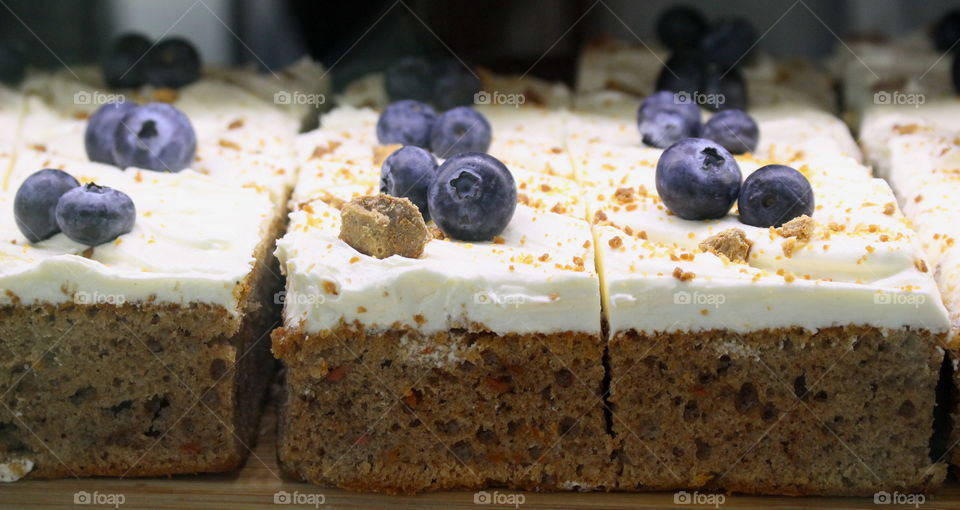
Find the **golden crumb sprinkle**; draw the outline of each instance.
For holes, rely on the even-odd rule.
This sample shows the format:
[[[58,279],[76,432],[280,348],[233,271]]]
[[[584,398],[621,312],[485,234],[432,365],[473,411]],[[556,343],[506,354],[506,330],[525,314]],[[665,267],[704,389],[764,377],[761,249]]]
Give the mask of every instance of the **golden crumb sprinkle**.
[[[723,231],[700,242],[698,247],[705,252],[713,253],[713,254],[737,263],[747,263],[750,251],[753,244],[741,229],[732,228]]]
[[[894,214],[896,210],[896,206],[894,202],[889,202],[884,205],[883,213],[889,216]]]
[[[360,313],[366,313],[367,311],[366,307],[360,306],[357,308],[357,312]]]
[[[591,241],[587,240],[582,245],[584,249],[588,249],[590,248],[592,244]]]
[[[374,165],[379,167],[393,153],[404,146],[401,144],[391,144],[389,145],[377,145],[373,147],[373,157]]]
[[[615,236],[608,241],[609,246],[613,249],[618,249],[623,246],[623,241],[619,236]]]
[[[336,284],[333,282],[328,280],[324,280],[323,285],[324,291],[328,294],[335,295],[339,294]]]
[[[338,141],[331,141],[325,146],[317,145],[311,155],[310,159],[315,159],[322,158],[323,156],[336,150],[342,143]]]
[[[621,187],[616,190],[613,196],[614,200],[621,204],[625,204],[630,203],[634,201],[634,192],[633,188],[629,187]]]
[[[917,269],[921,272],[926,273],[928,272],[928,267],[924,259],[917,259],[914,264]]]
[[[231,122],[228,126],[228,129],[231,130],[238,129],[243,127],[245,122],[244,119],[240,118],[241,119],[236,119]]]
[[[691,281],[696,277],[695,273],[683,271],[680,267],[676,267],[672,274],[673,277],[683,282]]]
[[[550,255],[548,253],[544,253],[537,259],[541,262],[546,262],[550,259]]]
[[[594,224],[598,224],[604,222],[608,219],[606,215],[602,210],[599,210],[595,213],[594,218]]]
[[[175,102],[178,98],[178,93],[176,89],[170,88],[158,88],[153,91],[153,97],[155,101],[167,103],[171,103]]]
[[[806,215],[802,215],[783,224],[777,231],[779,235],[786,238],[793,237],[802,243],[808,242],[813,236],[815,230],[816,224],[815,220]]]
[[[922,201],[923,200],[923,196],[922,194],[918,194],[914,199],[915,203],[918,203]]]
[[[242,148],[238,144],[230,140],[220,139],[218,143],[220,147],[226,148],[239,151]]]
[[[499,236],[495,236],[493,240],[493,244],[505,244],[506,240],[503,237]]]

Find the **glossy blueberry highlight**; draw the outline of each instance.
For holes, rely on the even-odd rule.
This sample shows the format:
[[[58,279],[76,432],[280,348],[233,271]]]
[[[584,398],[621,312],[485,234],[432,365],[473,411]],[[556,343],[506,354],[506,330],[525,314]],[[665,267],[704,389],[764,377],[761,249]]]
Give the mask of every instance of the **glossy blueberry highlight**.
[[[114,132],[114,162],[120,168],[134,167],[158,171],[178,172],[190,166],[195,156],[197,139],[192,124],[184,114],[171,105],[164,103],[151,103],[129,110],[118,123]]]
[[[123,101],[116,103],[106,104],[100,107],[88,120],[84,136],[86,152],[90,161],[112,165],[117,165],[114,157],[115,135],[117,126],[124,116],[138,106],[134,102]]]
[[[60,231],[56,216],[56,207],[61,197],[69,191],[80,186],[79,182],[72,176],[58,169],[43,169],[33,174],[23,181],[14,198],[14,211],[15,221],[19,230],[32,243],[38,242],[53,236]]]
[[[804,215],[812,216],[814,212],[814,194],[810,183],[802,173],[790,167],[782,165],[767,165],[757,170],[745,180],[740,191],[738,204],[740,221],[745,224],[760,227],[778,227],[795,218]]]
[[[420,211],[425,221],[430,221],[430,216],[427,200],[427,192],[437,175],[438,167],[437,159],[429,152],[416,146],[405,146],[388,156],[381,167],[380,180],[380,191],[391,196],[408,198]]]
[[[759,127],[752,117],[742,110],[724,110],[713,115],[703,126],[700,136],[718,143],[733,154],[742,154],[755,151],[759,136]]]
[[[726,149],[712,141],[699,138],[686,138],[664,150],[657,164],[655,180],[658,193],[665,206],[678,217],[689,220],[700,220],[717,219],[726,215],[738,197],[741,181],[741,172],[734,158]]]
[[[505,165],[494,157],[480,153],[462,153],[448,159],[440,166],[437,177],[428,191],[428,204],[433,220],[446,236],[463,241],[490,241],[505,229],[514,215],[517,203],[517,192],[515,180]]]
[[[437,120],[437,114],[431,107],[424,103],[413,100],[401,100],[389,104],[379,118],[376,127],[377,136],[380,143],[385,145],[392,144],[411,145],[429,149],[431,129]]]
[[[447,111],[441,115],[433,126],[431,132],[431,149],[439,158],[447,158],[463,152],[486,152],[489,148],[492,138],[492,127],[484,116],[472,108],[468,107],[458,107]]]

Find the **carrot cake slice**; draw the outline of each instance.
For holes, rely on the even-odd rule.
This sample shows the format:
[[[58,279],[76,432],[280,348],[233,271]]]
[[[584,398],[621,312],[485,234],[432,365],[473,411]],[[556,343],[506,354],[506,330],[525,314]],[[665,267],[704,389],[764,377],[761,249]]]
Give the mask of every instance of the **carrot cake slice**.
[[[760,140],[755,151],[735,157],[715,141],[690,138],[666,150],[642,145],[636,128],[629,130],[621,119],[575,113],[568,126],[568,144],[593,223],[606,321],[609,326],[609,399],[620,490],[717,489],[766,494],[872,494],[878,490],[923,491],[935,488],[944,480],[944,465],[930,460],[935,395],[948,323],[924,255],[907,220],[901,214],[889,187],[850,155],[849,133],[822,148],[837,122],[812,122],[821,117],[798,111],[780,118],[754,110]],[[785,127],[791,124],[812,126],[794,131]],[[714,170],[700,180],[699,167]]]
[[[500,147],[516,193],[515,211],[501,232],[486,240],[460,240],[469,233],[450,226],[450,217],[430,206],[432,220],[421,234],[404,235],[381,224],[383,231],[363,222],[361,210],[381,210],[407,219],[388,223],[407,226],[406,234],[416,231],[413,219],[390,211],[412,210],[421,219],[413,202],[377,194],[381,185],[381,165],[410,156],[433,157],[412,145],[383,147],[375,134],[379,115],[371,110],[340,107],[322,118],[322,129],[301,136],[300,162],[302,169],[295,191],[288,233],[279,243],[277,253],[287,278],[283,327],[273,334],[273,352],[286,366],[286,396],[280,412],[279,461],[289,474],[314,483],[353,489],[404,493],[497,485],[528,489],[593,489],[613,486],[612,448],[603,415],[603,344],[598,280],[590,228],[577,182],[567,177],[572,172],[553,149],[564,147],[561,132],[548,133],[522,155],[518,130],[527,120],[546,114],[522,109],[485,110],[493,130],[491,154]],[[451,156],[444,163],[458,172],[457,191],[470,197],[469,184],[478,166],[498,166],[488,155]],[[387,244],[431,233],[424,246],[411,242],[383,253]]]

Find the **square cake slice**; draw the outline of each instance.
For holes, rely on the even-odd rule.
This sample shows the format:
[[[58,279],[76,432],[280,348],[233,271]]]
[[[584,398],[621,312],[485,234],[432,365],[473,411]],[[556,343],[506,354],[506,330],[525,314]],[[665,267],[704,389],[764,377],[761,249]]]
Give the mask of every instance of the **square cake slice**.
[[[256,437],[260,406],[273,370],[268,337],[278,315],[274,297],[281,284],[271,251],[284,223],[268,193],[223,183],[188,169],[177,174],[115,168],[26,149],[18,152],[9,181],[0,194],[0,237],[0,349],[4,353],[2,385],[6,392],[0,411],[0,466],[18,466],[18,475],[39,478],[94,476],[150,476],[233,470],[245,460]],[[23,179],[43,168],[61,168],[83,183],[93,182],[123,191],[131,197],[138,212],[132,232],[92,248],[73,241],[61,233],[38,243],[29,243],[14,224],[13,197]]]
[[[604,343],[601,332],[599,284],[590,229],[576,182],[562,176],[511,166],[522,199],[507,229],[491,242],[468,243],[446,238],[436,230],[419,258],[392,256],[382,259],[362,254],[341,239],[341,207],[355,197],[377,194],[381,148],[376,145],[373,127],[377,115],[369,110],[341,108],[324,117],[323,129],[301,136],[301,167],[288,234],[278,243],[277,254],[287,278],[283,327],[273,334],[273,350],[286,366],[285,400],[280,411],[279,459],[286,472],[310,482],[358,490],[409,493],[431,490],[493,486],[555,490],[612,487],[613,475],[602,397]],[[509,130],[491,114],[495,145],[508,145]],[[547,148],[540,161],[548,162],[557,155]],[[533,154],[522,159],[537,163]]]
[[[758,154],[738,157],[744,178],[768,162],[792,165],[810,181],[815,195],[815,212],[778,228],[759,228],[741,223],[734,212],[719,220],[686,221],[671,213],[658,196],[655,175],[661,150],[629,142],[614,119],[572,117],[568,144],[593,218],[606,321],[609,325],[609,398],[621,490],[707,489],[767,494],[810,495],[868,495],[880,490],[923,491],[937,487],[944,480],[944,465],[930,460],[935,398],[947,320],[914,232],[895,206],[890,188],[854,159],[843,155],[811,155],[791,148],[805,145],[799,130],[794,141],[769,126],[778,120],[758,117],[762,139],[786,150],[759,149]],[[603,132],[621,143],[605,143]],[[761,159],[779,154],[791,159]]]

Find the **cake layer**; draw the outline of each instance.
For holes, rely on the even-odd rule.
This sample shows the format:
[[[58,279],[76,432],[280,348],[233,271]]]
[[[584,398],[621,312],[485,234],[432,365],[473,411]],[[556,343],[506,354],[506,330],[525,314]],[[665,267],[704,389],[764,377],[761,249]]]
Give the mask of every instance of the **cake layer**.
[[[90,249],[69,239],[62,233],[39,243],[28,243],[16,227],[12,213],[0,216],[0,255],[5,261],[0,271],[0,304],[19,304],[81,302],[85,299],[121,299],[126,303],[143,302],[170,303],[185,306],[198,302],[216,306],[237,318],[246,292],[247,279],[254,266],[256,248],[269,242],[270,227],[278,215],[267,194],[242,187],[226,188],[210,178],[189,170],[174,174],[131,169],[124,171],[109,166],[63,158],[36,151],[20,151],[7,187],[0,195],[3,209],[12,210],[13,196],[23,179],[42,168],[60,168],[84,183],[93,182],[121,190],[131,197],[137,209],[137,216],[133,231],[112,242]]]

